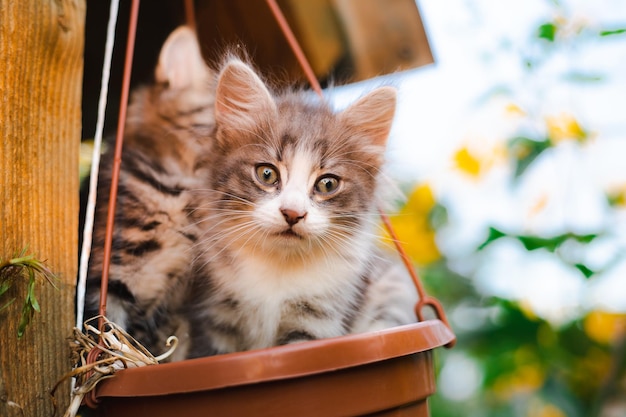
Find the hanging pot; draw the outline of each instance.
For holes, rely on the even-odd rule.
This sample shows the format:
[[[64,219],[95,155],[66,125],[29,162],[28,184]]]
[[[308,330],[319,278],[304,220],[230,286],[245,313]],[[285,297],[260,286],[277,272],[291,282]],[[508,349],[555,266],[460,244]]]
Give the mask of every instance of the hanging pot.
[[[115,377],[102,382],[97,388],[96,397],[100,404],[97,410],[101,416],[156,416],[288,416],[311,417],[376,415],[381,416],[429,416],[427,398],[435,392],[435,384],[432,349],[452,343],[455,337],[449,328],[439,320],[429,320],[424,322],[374,332],[308,342],[259,350],[221,355],[159,365],[128,369],[118,372]]]

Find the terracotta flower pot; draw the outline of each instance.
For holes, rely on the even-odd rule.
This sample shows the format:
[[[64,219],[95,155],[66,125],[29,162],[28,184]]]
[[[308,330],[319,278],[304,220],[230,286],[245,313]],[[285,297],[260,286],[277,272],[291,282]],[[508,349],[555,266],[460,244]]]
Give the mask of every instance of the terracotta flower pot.
[[[222,355],[121,371],[116,376],[101,383],[97,390],[100,415],[120,417],[129,416],[287,416],[312,417],[372,415],[381,416],[429,416],[426,398],[435,392],[435,383],[431,349],[449,344],[455,340],[454,334],[438,319],[423,322],[380,331],[252,351]]]

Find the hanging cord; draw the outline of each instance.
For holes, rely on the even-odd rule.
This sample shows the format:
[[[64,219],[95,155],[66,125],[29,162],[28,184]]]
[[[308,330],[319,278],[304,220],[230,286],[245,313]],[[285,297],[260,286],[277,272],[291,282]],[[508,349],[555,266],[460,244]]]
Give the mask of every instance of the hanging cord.
[[[103,351],[100,347],[104,348],[105,321],[108,286],[113,230],[120,170],[125,123],[130,86],[130,81],[136,34],[139,6],[140,0],[132,0],[128,31],[123,77],[115,145],[113,166],[108,205],[102,271],[100,293],[98,326],[99,336],[99,345],[90,350],[87,359],[88,365],[97,362],[100,355]],[[83,398],[89,407],[95,408],[98,402],[95,395],[95,389]]]
[[[402,260],[414,283],[419,296],[419,299],[415,307],[416,315],[419,321],[424,321],[424,307],[428,306],[433,310],[437,317],[450,329],[450,326],[444,311],[439,301],[436,299],[427,295],[424,289],[421,281],[410,258],[399,241],[388,217],[381,208],[379,210],[380,216]],[[318,80],[282,12],[275,0],[266,0],[267,3],[305,74],[313,90],[323,99],[322,90]],[[455,341],[445,346],[452,347]]]
[[[427,295],[424,289],[421,281],[410,258],[403,247],[398,238],[388,216],[379,208],[381,218],[401,258],[413,281],[418,292],[419,298],[415,308],[416,315],[419,321],[424,321],[425,319],[423,312],[425,306],[432,308],[438,318],[450,329],[450,326],[443,308],[437,299]],[[449,347],[453,346],[454,341],[447,345]]]
[[[105,115],[107,103],[112,55],[115,39],[115,30],[118,16],[119,0],[112,0],[110,6],[105,52],[101,80],[101,88],[99,98],[97,119],[90,175],[88,198],[85,217],[77,287],[77,306],[76,327],[82,330],[83,324],[87,274],[92,242],[99,169],[101,154]]]
[[[284,16],[284,15],[275,0],[265,0],[271,10],[277,22],[306,76],[313,90],[323,99],[323,95],[321,87],[307,59],[289,25]]]
[[[140,0],[132,0],[127,40],[119,113],[117,127],[116,140],[108,206],[103,259],[100,296],[99,305],[99,314],[101,318],[99,321],[99,331],[103,332],[104,319],[106,312],[107,295],[114,224],[122,153],[125,124],[130,85],[130,80],[131,76],[139,6]]]
[[[196,21],[194,4],[194,0],[184,0],[184,5],[186,25],[188,26],[195,31],[196,29]]]

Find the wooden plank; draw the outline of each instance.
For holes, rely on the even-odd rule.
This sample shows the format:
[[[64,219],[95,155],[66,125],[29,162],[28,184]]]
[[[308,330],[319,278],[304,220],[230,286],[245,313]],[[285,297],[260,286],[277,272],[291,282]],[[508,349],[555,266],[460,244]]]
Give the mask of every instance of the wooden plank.
[[[30,253],[43,260],[59,277],[57,290],[45,284],[36,288],[42,313],[36,313],[24,336],[18,340],[17,329],[26,288],[25,283],[17,283],[0,302],[15,296],[17,301],[0,313],[0,416],[51,416],[54,409],[48,393],[60,377],[71,369],[67,345],[74,319],[74,297],[77,260],[78,182],[78,155],[81,127],[81,104],[82,58],[84,35],[85,0],[51,0],[29,1],[0,0],[0,258],[6,259],[27,245]],[[69,384],[65,384],[57,396],[62,413],[69,399]]]
[[[333,0],[343,25],[354,62],[356,79],[366,79],[380,75],[397,71],[404,70],[432,63],[433,59],[418,9],[415,0]]]
[[[249,56],[254,64],[266,75],[274,75],[279,81],[303,79],[303,73],[264,0],[231,0],[227,1],[196,1],[197,32],[200,39],[204,56],[210,62],[219,62],[224,52],[232,50]]]

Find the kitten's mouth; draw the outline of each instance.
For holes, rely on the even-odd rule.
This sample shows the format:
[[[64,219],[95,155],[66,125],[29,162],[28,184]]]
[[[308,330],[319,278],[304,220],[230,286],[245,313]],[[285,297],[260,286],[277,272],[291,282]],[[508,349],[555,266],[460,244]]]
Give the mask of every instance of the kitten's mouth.
[[[293,229],[290,228],[286,230],[278,233],[279,236],[287,238],[292,238],[303,239],[303,236],[302,236],[293,230]]]

